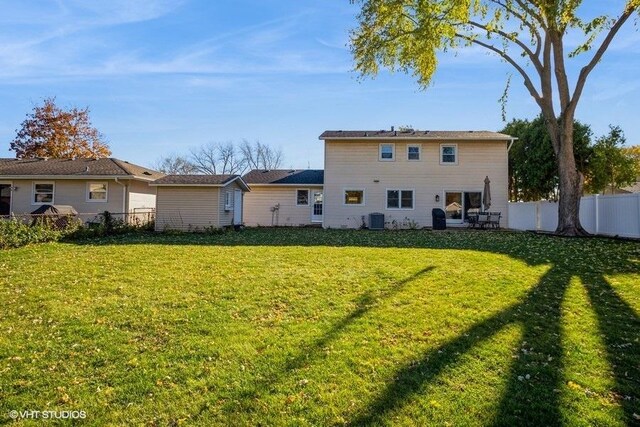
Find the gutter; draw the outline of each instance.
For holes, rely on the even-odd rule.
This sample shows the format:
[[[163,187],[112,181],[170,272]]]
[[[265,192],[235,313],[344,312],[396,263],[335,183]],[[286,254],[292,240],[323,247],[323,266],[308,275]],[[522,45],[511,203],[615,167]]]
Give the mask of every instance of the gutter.
[[[512,148],[513,143],[517,140],[519,139],[517,138],[511,138],[507,149],[507,153],[509,153],[511,148]]]

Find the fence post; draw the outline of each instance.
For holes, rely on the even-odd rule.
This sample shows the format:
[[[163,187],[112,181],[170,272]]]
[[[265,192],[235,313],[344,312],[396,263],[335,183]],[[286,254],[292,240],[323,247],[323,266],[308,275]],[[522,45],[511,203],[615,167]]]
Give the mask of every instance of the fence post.
[[[540,208],[539,206],[540,202],[538,201],[536,202],[535,203],[535,220],[536,224],[535,227],[536,231],[539,231],[541,228]]]
[[[595,193],[594,197],[594,201],[595,217],[594,222],[595,232],[594,234],[598,235],[599,233],[599,195]]]

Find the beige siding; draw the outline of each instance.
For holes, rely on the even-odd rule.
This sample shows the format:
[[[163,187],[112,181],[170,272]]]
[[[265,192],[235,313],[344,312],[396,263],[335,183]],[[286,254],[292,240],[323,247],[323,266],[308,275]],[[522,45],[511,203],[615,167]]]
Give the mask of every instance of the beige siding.
[[[219,209],[220,215],[220,219],[219,226],[224,227],[232,225],[233,223],[234,212],[236,208],[243,208],[234,206],[234,198],[233,193],[237,190],[241,189],[239,185],[235,182],[232,183],[227,185],[227,186],[220,189]],[[225,208],[225,194],[228,192],[232,193],[231,204],[231,209],[227,210]]]
[[[219,228],[219,187],[181,187],[157,187],[156,212],[156,231],[174,230],[187,231],[202,231],[207,228]]]
[[[322,187],[315,186],[286,187],[266,186],[251,186],[251,192],[245,194],[244,223],[248,226],[301,226],[311,224],[311,206],[313,195],[313,190],[322,190]],[[296,206],[296,190],[305,189],[310,190],[309,197],[310,204],[307,206]],[[279,208],[277,212],[272,212],[271,209],[279,204]]]
[[[34,183],[54,182],[54,199],[53,204],[60,205],[71,205],[81,214],[82,218],[86,220],[92,215],[106,211],[117,213],[123,213],[123,187],[112,180],[13,180],[13,184],[17,189],[12,193],[12,212],[17,215],[21,214],[30,213],[41,205],[32,203],[34,199],[33,186]],[[90,182],[107,182],[108,188],[107,201],[103,202],[91,202],[87,201],[88,196],[87,191],[87,184]]]
[[[142,210],[155,209],[156,197],[156,188],[149,186],[148,182],[135,181],[131,181],[129,188],[129,212],[136,212]]]
[[[334,228],[346,227],[353,228],[362,225],[362,215],[368,223],[368,213],[380,212],[385,214],[385,223],[394,220],[401,224],[406,218],[416,222],[419,227],[432,225],[431,208],[444,208],[444,191],[483,191],[485,175],[491,179],[492,202],[491,211],[502,211],[502,225],[507,225],[508,178],[507,141],[431,141],[411,142],[389,141],[395,143],[395,161],[379,161],[379,141],[325,141],[325,193],[324,226]],[[414,210],[386,210],[386,189],[414,189]],[[458,144],[458,165],[440,165],[440,144]],[[344,189],[365,189],[365,206],[344,205],[343,200]],[[421,159],[417,161],[407,161],[407,145],[421,144]],[[440,196],[440,202],[435,201],[436,194]]]

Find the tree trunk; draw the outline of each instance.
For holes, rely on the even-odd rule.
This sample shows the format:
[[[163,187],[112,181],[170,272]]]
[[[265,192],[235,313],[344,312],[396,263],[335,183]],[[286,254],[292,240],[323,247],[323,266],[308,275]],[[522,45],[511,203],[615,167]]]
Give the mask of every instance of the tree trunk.
[[[573,146],[573,119],[569,120],[565,118],[560,122],[559,148],[557,155],[559,186],[558,225],[555,234],[567,236],[579,236],[588,234],[581,225],[579,217],[580,200],[582,196],[583,186],[583,177],[576,167]]]

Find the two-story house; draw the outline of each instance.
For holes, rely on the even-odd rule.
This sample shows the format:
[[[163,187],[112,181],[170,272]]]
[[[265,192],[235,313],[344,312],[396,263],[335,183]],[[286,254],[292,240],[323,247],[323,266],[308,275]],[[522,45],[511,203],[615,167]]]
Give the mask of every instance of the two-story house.
[[[400,228],[432,226],[432,208],[441,208],[446,212],[447,226],[464,226],[470,210],[483,210],[483,192],[485,177],[490,179],[491,199],[490,211],[502,212],[501,224],[507,225],[508,181],[508,150],[514,138],[508,135],[485,131],[422,131],[412,130],[392,131],[325,131],[319,138],[325,142],[324,205],[323,227],[328,228],[357,228],[368,223],[370,213],[384,213],[386,228]]]

